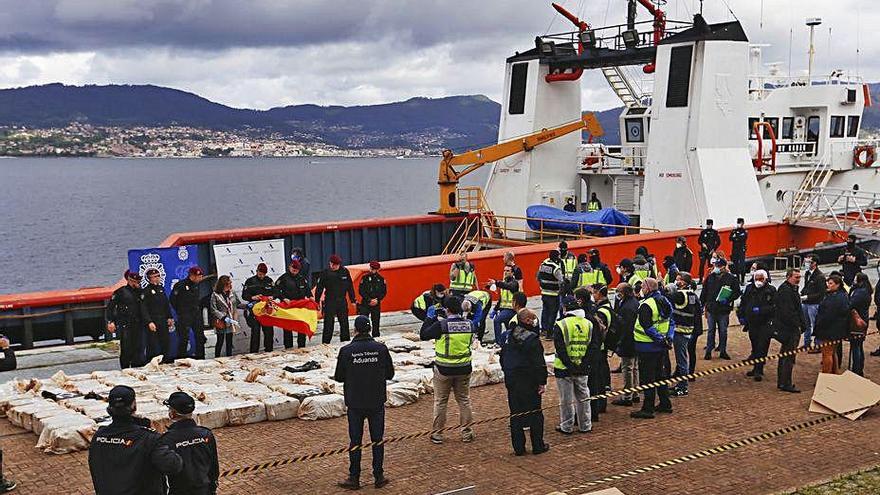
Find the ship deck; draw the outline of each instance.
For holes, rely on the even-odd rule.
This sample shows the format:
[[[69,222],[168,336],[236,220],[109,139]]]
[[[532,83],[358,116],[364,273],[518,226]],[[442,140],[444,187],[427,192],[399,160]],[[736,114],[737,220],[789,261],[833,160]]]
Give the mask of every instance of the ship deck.
[[[739,370],[711,375],[691,383],[691,396],[673,399],[676,413],[645,422],[628,418],[629,409],[610,406],[591,434],[563,436],[553,431],[559,412],[551,408],[546,415],[545,438],[553,447],[543,456],[513,457],[506,420],[479,426],[475,443],[464,444],[451,434],[443,445],[432,445],[425,437],[388,445],[386,452],[386,474],[393,482],[382,491],[387,494],[438,493],[475,484],[477,493],[547,493],[559,491],[578,495],[614,485],[625,493],[728,494],[776,493],[880,464],[875,447],[880,441],[880,414],[875,409],[856,422],[840,419],[703,459],[640,474],[609,485],[572,489],[585,483],[818,417],[806,411],[819,367],[819,355],[800,354],[795,369],[795,382],[804,392],[790,395],[775,390],[775,364],[768,364],[766,381],[756,384]],[[268,422],[220,429],[216,433],[223,470],[346,446],[347,430],[345,417],[312,424],[298,420]],[[34,436],[3,421],[0,425],[6,475],[19,482],[19,493],[92,493],[86,452],[53,456],[34,450]],[[339,494],[335,484],[347,474],[347,455],[333,456],[221,479],[219,493],[287,494],[292,493]],[[386,411],[387,436],[430,430],[431,399]],[[476,420],[508,413],[504,385],[492,385],[471,391]],[[748,356],[748,337],[737,327],[731,327],[729,347],[734,360]],[[880,376],[880,359],[868,357],[865,371],[868,378]],[[699,360],[698,371],[732,362]],[[558,401],[552,377],[544,405]],[[370,453],[364,454],[364,482],[370,482]],[[880,342],[877,335],[870,335],[864,349],[873,350]],[[457,407],[450,406],[450,425],[457,420]],[[620,375],[612,375],[615,388],[622,387]],[[771,353],[778,351],[778,343],[772,344]],[[544,343],[549,353],[553,344]]]

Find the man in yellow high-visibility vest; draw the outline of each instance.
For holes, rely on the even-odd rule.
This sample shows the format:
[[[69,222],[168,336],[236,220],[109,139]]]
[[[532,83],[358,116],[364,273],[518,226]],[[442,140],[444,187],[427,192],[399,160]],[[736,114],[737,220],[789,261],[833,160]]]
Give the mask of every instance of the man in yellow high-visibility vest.
[[[568,296],[564,299],[565,317],[555,323],[553,338],[556,356],[554,363],[554,374],[559,392],[560,408],[560,424],[555,428],[558,432],[569,435],[573,433],[576,422],[580,432],[590,432],[592,427],[588,382],[589,364],[588,353],[594,325],[586,316],[574,297]]]
[[[671,378],[671,367],[668,351],[672,346],[675,330],[675,326],[671,318],[673,309],[672,305],[658,289],[658,283],[656,279],[649,277],[642,281],[643,297],[639,306],[638,315],[634,330],[635,349],[638,356],[639,378],[641,385]],[[669,390],[667,385],[662,385],[656,388],[650,388],[644,391],[644,400],[641,410],[631,412],[631,417],[641,419],[653,419],[655,412],[664,413],[672,413],[672,404],[669,398]],[[655,397],[659,395],[659,407],[655,407]]]
[[[503,344],[502,327],[507,324],[516,314],[514,308],[514,294],[519,291],[520,286],[514,275],[512,266],[505,266],[503,273],[503,280],[498,281],[491,279],[487,282],[499,292],[499,298],[494,308],[489,315],[493,320],[495,342],[498,346]],[[512,328],[508,326],[508,331]]]
[[[462,297],[472,290],[478,289],[478,285],[474,265],[468,261],[467,252],[461,252],[457,261],[450,266],[450,292],[455,295]]]

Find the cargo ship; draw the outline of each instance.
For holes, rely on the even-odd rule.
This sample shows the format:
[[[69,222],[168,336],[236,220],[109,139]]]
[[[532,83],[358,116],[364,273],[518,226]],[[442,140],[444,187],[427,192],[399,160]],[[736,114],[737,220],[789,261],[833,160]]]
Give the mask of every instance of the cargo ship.
[[[390,290],[381,310],[390,312],[407,310],[415,297],[435,283],[448,283],[450,264],[460,252],[468,251],[479,281],[501,277],[504,252],[512,251],[526,275],[522,289],[531,296],[539,292],[533,274],[550,249],[563,238],[575,254],[597,247],[606,263],[613,264],[643,246],[660,257],[671,252],[679,235],[697,252],[697,235],[705,219],[713,218],[721,234],[723,251],[731,252],[727,234],[738,218],[745,218],[749,232],[748,258],[768,260],[774,268],[796,265],[802,252],[829,252],[840,246],[846,233],[857,233],[870,243],[878,234],[880,187],[873,143],[859,140],[862,111],[872,102],[865,83],[836,71],[828,76],[781,76],[777,68],[763,75],[760,47],[752,45],[739,21],[710,24],[699,13],[690,21],[672,21],[650,0],[629,0],[626,24],[594,28],[556,4],[552,6],[576,27],[572,32],[538,36],[531,48],[507,58],[497,145],[457,154],[447,150],[439,161],[439,208],[433,213],[401,217],[171,234],[159,247],[185,247],[195,253],[205,273],[217,273],[216,245],[263,240],[281,241],[285,260],[295,247],[301,247],[314,273],[325,267],[332,253],[344,257],[357,285],[370,260],[379,260]],[[118,283],[107,286],[0,296],[0,331],[22,348],[104,338],[104,307]],[[580,78],[585,70],[600,70],[625,107],[619,117],[621,144],[611,145],[594,142],[604,131],[593,116],[582,114]],[[607,207],[627,214],[632,222],[608,225],[577,213],[562,213],[552,218],[528,216],[529,206],[584,205],[593,194]],[[484,188],[459,187],[461,177],[483,166],[492,167]],[[638,84],[631,75],[633,67],[652,82]],[[650,14],[650,21],[636,21],[639,8]],[[605,227],[620,230],[613,237],[596,232]]]

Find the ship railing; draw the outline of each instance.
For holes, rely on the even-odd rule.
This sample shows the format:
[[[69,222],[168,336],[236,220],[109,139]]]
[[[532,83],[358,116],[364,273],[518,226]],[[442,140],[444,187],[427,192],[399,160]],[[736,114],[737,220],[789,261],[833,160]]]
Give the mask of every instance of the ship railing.
[[[536,243],[542,243],[565,239],[586,239],[599,237],[588,232],[598,228],[612,228],[621,230],[624,235],[659,232],[659,229],[640,226],[627,226],[612,224],[566,220],[547,219],[523,216],[494,215],[498,225],[497,230],[502,233],[504,238],[518,238],[525,237],[525,242]],[[549,228],[554,224],[564,224],[578,229],[576,232]],[[536,223],[538,228],[528,228],[529,222]]]
[[[790,209],[787,219],[790,223],[807,222],[821,222],[842,231],[849,231],[856,227],[865,226],[880,226],[880,192],[859,191],[848,189],[818,187],[808,191],[798,191],[804,199],[801,206],[795,209]]]
[[[647,146],[637,146],[629,148],[625,154],[621,146],[608,146],[597,143],[582,145],[581,149],[589,153],[582,156],[577,166],[579,173],[583,174],[588,173],[600,174],[607,173],[615,173],[638,174],[643,173],[647,152]]]
[[[755,74],[749,76],[749,94],[755,99],[761,100],[765,98],[775,90],[780,89],[794,87],[821,86],[861,86],[864,82],[862,77],[836,72],[828,75],[809,76],[788,76],[764,74]]]
[[[623,32],[629,30],[626,23],[589,29],[595,35],[595,47],[617,50],[624,50],[628,48],[623,39]],[[642,48],[654,46],[653,20],[635,22],[635,28],[638,33],[638,48]],[[544,35],[539,38],[543,41],[551,41],[558,45],[570,45],[574,47],[578,41],[579,31],[571,31]],[[664,38],[683,31],[693,26],[692,22],[666,19]],[[644,32],[639,28],[647,28]]]

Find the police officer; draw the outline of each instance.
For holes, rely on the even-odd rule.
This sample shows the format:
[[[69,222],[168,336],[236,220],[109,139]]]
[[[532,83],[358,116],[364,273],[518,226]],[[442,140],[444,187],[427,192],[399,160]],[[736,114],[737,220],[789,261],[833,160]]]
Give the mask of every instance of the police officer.
[[[485,291],[476,290],[470,292],[463,297],[463,314],[467,314],[473,323],[477,334],[477,338],[481,343],[485,332],[485,323],[490,311],[491,295]]]
[[[692,289],[693,280],[690,274],[686,272],[679,272],[674,281],[674,286],[667,293],[667,297],[673,306],[672,319],[675,324],[673,343],[676,367],[673,376],[684,376],[690,373],[690,349],[695,347],[690,345],[690,339],[694,337],[694,330],[697,324],[696,320],[701,313],[699,298]],[[688,396],[688,381],[677,382],[673,396]]]
[[[142,278],[138,273],[127,270],[124,275],[127,284],[114,291],[108,304],[106,313],[107,325],[107,331],[112,334],[118,334],[120,342],[119,361],[122,369],[144,365],[143,358],[144,351],[143,330],[141,322],[141,310],[140,306],[141,294],[140,282]]]
[[[447,405],[450,393],[454,394],[459,410],[460,421],[462,425],[471,423],[473,419],[470,401],[470,378],[472,371],[472,361],[471,346],[474,334],[474,327],[472,322],[462,317],[462,299],[457,296],[447,296],[443,302],[448,317],[438,321],[433,307],[428,309],[428,315],[420,330],[420,338],[424,341],[435,339],[435,352],[433,386],[434,393],[433,430],[445,429]],[[474,440],[475,434],[470,426],[462,428],[462,442],[470,442]],[[443,438],[442,433],[433,433],[429,439],[435,444],[442,444]]]
[[[672,304],[659,292],[657,280],[649,277],[643,281],[643,297],[640,303],[634,330],[635,349],[638,356],[639,382],[643,385],[670,378],[671,365],[669,360],[668,349],[672,347],[675,330],[674,324],[671,320]],[[644,400],[641,410],[631,412],[630,416],[639,419],[653,419],[655,412],[672,413],[672,405],[669,398],[668,386],[664,384],[656,388],[650,388],[644,391]],[[659,394],[659,407],[655,407],[655,399]]]
[[[559,296],[563,293],[564,283],[564,278],[559,251],[554,250],[549,252],[548,258],[543,261],[539,267],[536,276],[538,282],[541,290],[542,308],[541,319],[541,327],[546,337],[550,337],[557,314],[559,310]]]
[[[738,276],[740,285],[744,285],[746,272],[746,256],[748,232],[744,227],[744,218],[737,218],[736,228],[731,231],[729,235],[729,239],[732,244],[731,259],[735,272]]]
[[[705,228],[700,233],[698,238],[700,267],[699,270],[699,279],[701,283],[704,279],[705,267],[707,263],[711,260],[714,253],[721,244],[719,233],[713,227],[714,223],[712,219],[707,219]]]
[[[371,320],[372,337],[380,337],[380,328],[381,302],[387,294],[387,286],[384,277],[379,273],[381,266],[378,261],[374,260],[369,263],[370,271],[361,278],[359,284],[358,291],[361,297],[361,301],[358,307],[360,314],[368,316]]]
[[[597,197],[597,195],[594,191],[591,195],[590,200],[587,205],[587,212],[594,212],[598,211],[602,209],[602,205],[601,201]]]
[[[200,295],[199,286],[205,275],[199,266],[194,266],[189,269],[187,277],[179,281],[173,286],[170,298],[170,302],[177,316],[177,322],[175,326],[178,334],[178,344],[177,357],[188,357],[188,345],[190,329],[194,332],[194,358],[199,359],[205,359],[205,340],[204,331],[201,327],[200,320]]]
[[[462,297],[468,292],[478,287],[474,265],[468,261],[466,251],[459,254],[459,260],[450,266],[450,292],[454,295]]]
[[[127,494],[162,495],[166,493],[166,475],[175,475],[181,472],[184,463],[180,456],[160,441],[160,435],[145,425],[148,421],[132,416],[136,411],[136,395],[132,388],[122,385],[117,385],[110,390],[108,397],[109,404],[107,411],[112,419],[111,424],[99,427],[91,441],[88,458],[89,468],[96,495],[123,495]]]
[[[169,417],[172,422],[165,434],[160,438],[160,442],[178,454],[183,459],[183,468],[180,473],[169,476],[169,495],[214,495],[217,489],[219,473],[219,466],[216,439],[210,429],[197,425],[192,416],[195,406],[195,400],[185,392],[174,392],[162,403],[169,408]]]
[[[263,298],[271,298],[275,296],[275,290],[272,278],[268,276],[268,266],[264,263],[258,263],[254,275],[245,280],[242,291],[242,300],[248,304],[248,308],[245,313],[245,317],[251,330],[250,339],[250,352],[255,353],[259,351],[260,336],[262,335],[264,352],[269,352],[273,351],[274,337],[274,327],[261,325],[254,315],[252,309],[253,305]],[[292,335],[286,339],[290,341],[292,348]],[[286,336],[291,332],[284,332]]]
[[[567,435],[571,435],[577,422],[580,431],[584,433],[592,431],[591,412],[588,383],[589,363],[587,356],[593,330],[593,324],[579,307],[574,297],[568,296],[564,300],[565,317],[556,322],[553,339],[555,349],[554,372],[560,400],[560,423],[555,430]]]
[[[346,300],[346,295],[351,304],[356,304],[356,298],[350,273],[342,264],[342,258],[338,255],[334,254],[329,257],[329,267],[320,273],[316,284],[315,299],[320,301],[323,293],[325,295],[323,306],[323,326],[322,343],[329,344],[332,340],[334,330],[335,320],[339,320],[340,328],[340,341],[344,342],[350,340],[348,316],[348,304]]]
[[[441,308],[444,298],[447,297],[447,288],[442,284],[435,284],[430,291],[426,291],[419,295],[412,303],[410,310],[413,315],[421,321],[425,321],[427,317],[427,311],[429,307]]]
[[[595,284],[601,284],[606,285],[610,280],[605,279],[605,273],[600,269],[594,269],[589,262],[587,254],[582,254],[577,257],[578,264],[573,273],[572,278],[572,283],[574,288],[588,288]]]
[[[503,325],[508,325],[510,321],[516,314],[513,308],[513,295],[519,291],[519,283],[515,277],[511,266],[505,265],[503,271],[503,280],[497,281],[491,278],[488,282],[490,286],[494,286],[499,292],[499,299],[489,316],[493,321],[495,343],[499,345],[503,344],[502,335],[503,331],[502,329]],[[508,326],[508,331],[512,328]]]
[[[751,344],[751,353],[748,359],[760,359],[767,356],[772,336],[772,319],[775,312],[775,304],[776,288],[769,284],[767,280],[767,273],[763,270],[758,270],[754,273],[753,280],[746,287],[737,314],[738,318],[743,324],[747,330]],[[757,381],[763,381],[764,362],[760,362],[753,365],[753,369],[745,374]]]
[[[288,266],[288,271],[277,279],[275,283],[276,296],[284,302],[288,302],[293,300],[308,299],[312,298],[311,288],[307,276],[301,269],[301,262],[297,260],[292,260]],[[289,331],[283,331],[283,340],[285,349],[289,349],[293,347],[293,333]],[[306,346],[306,334],[297,334],[297,346],[301,348]]]
[[[163,363],[170,363],[174,361],[171,355],[169,332],[174,325],[170,304],[163,287],[160,272],[154,268],[150,268],[146,273],[148,284],[141,293],[142,322],[147,325],[148,335],[148,357],[152,358],[161,354]]]
[[[612,274],[610,269],[606,263],[602,262],[599,250],[595,248],[591,248],[588,252],[590,266],[595,270],[598,270],[602,273],[607,285],[612,283]],[[601,280],[596,281],[601,283]]]
[[[574,199],[570,197],[566,199],[566,203],[563,208],[564,211],[569,212],[577,212],[577,208],[575,204],[574,203]]]
[[[395,373],[388,347],[372,338],[370,318],[362,314],[354,320],[355,334],[353,341],[339,349],[334,380],[344,383],[344,390],[351,448],[362,443],[364,420],[368,421],[371,442],[379,442],[383,439],[384,431],[386,391],[386,381],[392,379]],[[356,490],[360,488],[361,459],[362,449],[357,449],[349,452],[350,464],[348,478],[338,484],[342,488]],[[383,465],[384,457],[384,445],[372,445],[372,464],[375,488],[382,488],[390,481],[384,475]]]

